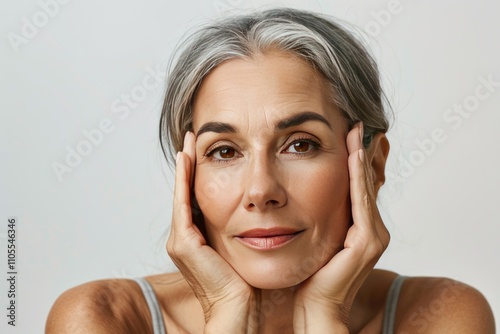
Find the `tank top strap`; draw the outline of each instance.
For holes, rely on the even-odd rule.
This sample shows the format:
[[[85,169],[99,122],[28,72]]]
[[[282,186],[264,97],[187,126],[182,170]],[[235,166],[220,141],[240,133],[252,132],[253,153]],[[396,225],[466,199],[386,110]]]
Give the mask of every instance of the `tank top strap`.
[[[394,279],[388,292],[385,308],[383,325],[383,329],[382,334],[394,334],[394,326],[397,308],[398,302],[399,297],[401,289],[403,283],[406,278],[406,276],[399,275]]]
[[[166,332],[160,306],[156,296],[152,287],[147,280],[141,277],[132,278],[140,287],[146,300],[152,319],[153,334],[166,334]]]

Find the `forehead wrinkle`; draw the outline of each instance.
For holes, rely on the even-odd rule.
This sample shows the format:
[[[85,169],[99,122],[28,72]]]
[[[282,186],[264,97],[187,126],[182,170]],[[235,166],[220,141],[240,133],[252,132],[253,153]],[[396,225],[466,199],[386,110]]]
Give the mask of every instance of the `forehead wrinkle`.
[[[196,125],[200,125],[200,116],[206,119],[201,122],[214,120],[232,124],[239,132],[263,138],[263,130],[268,129],[270,133],[274,132],[275,125],[272,121],[278,122],[284,119],[292,113],[308,111],[314,111],[332,121],[329,111],[329,100],[324,91],[329,91],[328,86],[321,74],[301,59],[293,59],[296,63],[288,64],[291,55],[283,54],[266,57],[243,61],[239,59],[230,60],[219,66],[205,77],[198,93],[195,98],[198,112]],[[209,118],[202,116],[204,107],[200,103],[199,99],[203,94],[204,104],[207,109]],[[256,81],[254,77],[255,72],[267,74],[268,70],[272,74],[263,79],[258,77]],[[273,69],[277,67],[283,67],[287,63],[282,72],[275,73]],[[296,73],[291,79],[290,72]],[[255,114],[263,112],[261,116]],[[244,66],[243,70],[239,69]]]
[[[256,111],[246,113],[246,133],[248,136],[249,140],[258,143],[263,141],[264,137],[268,136],[272,134],[272,128],[271,123],[269,119],[267,108],[258,108],[262,110],[254,110]]]

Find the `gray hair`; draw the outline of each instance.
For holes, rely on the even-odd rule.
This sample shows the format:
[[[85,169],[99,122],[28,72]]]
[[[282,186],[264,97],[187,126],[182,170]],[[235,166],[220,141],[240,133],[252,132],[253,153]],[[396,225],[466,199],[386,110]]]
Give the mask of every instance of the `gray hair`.
[[[375,62],[362,44],[352,33],[330,18],[316,13],[286,8],[280,8],[227,18],[198,30],[181,44],[181,52],[175,66],[170,66],[164,103],[160,120],[160,141],[163,152],[168,161],[166,145],[172,162],[175,152],[182,150],[183,138],[186,132],[192,129],[192,103],[203,79],[210,71],[223,62],[230,59],[251,57],[257,54],[278,50],[296,55],[304,59],[323,75],[331,85],[332,98],[347,120],[350,129],[358,120],[363,122],[365,136],[363,142],[365,147],[369,146],[374,134],[387,132],[389,125],[382,102],[384,95],[381,88],[378,70]]]

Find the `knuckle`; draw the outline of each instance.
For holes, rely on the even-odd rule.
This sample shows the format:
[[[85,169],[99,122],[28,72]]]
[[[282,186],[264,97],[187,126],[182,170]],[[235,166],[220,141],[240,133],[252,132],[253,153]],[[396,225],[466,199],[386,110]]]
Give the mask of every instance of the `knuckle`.
[[[387,248],[389,244],[391,239],[391,235],[389,231],[384,226],[383,234],[381,239],[384,246],[384,250],[387,249]]]
[[[378,260],[378,259],[386,249],[386,245],[381,240],[377,238],[373,238],[367,245],[365,252],[365,256],[370,260],[374,260],[372,259]]]
[[[170,257],[174,257],[175,253],[175,251],[174,246],[172,242],[168,241],[166,247],[167,252]]]
[[[169,241],[167,243],[166,248],[168,255],[172,258],[179,258],[182,254],[182,247],[175,241],[171,239],[169,239]]]
[[[185,243],[181,243],[177,241],[171,241],[169,240],[166,247],[168,255],[173,259],[180,259],[185,257],[189,255],[190,253],[189,248]]]

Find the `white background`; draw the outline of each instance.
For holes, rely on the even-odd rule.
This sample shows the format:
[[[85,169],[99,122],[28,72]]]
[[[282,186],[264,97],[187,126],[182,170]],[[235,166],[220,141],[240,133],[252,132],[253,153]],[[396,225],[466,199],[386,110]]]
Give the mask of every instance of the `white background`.
[[[164,250],[171,212],[173,178],[161,154],[157,132],[163,85],[147,91],[144,100],[129,108],[128,115],[113,112],[113,102],[123,107],[122,96],[140,92],[144,77],[158,67],[160,77],[174,48],[187,29],[225,14],[221,10],[240,11],[277,5],[285,5],[330,14],[346,20],[364,30],[380,66],[386,91],[394,108],[396,120],[389,134],[392,145],[387,184],[380,197],[380,206],[386,223],[392,234],[392,243],[377,266],[409,275],[448,276],[473,285],[487,297],[498,320],[500,316],[500,274],[498,258],[500,253],[499,168],[498,130],[500,122],[500,86],[493,87],[487,98],[475,100],[474,95],[481,78],[500,82],[499,3],[494,1],[419,1],[401,0],[394,10],[391,1],[255,1],[251,0],[183,1],[160,0],[137,1],[71,1],[53,10],[52,17],[45,15],[39,1],[3,1],[0,16],[1,85],[0,90],[0,190],[0,267],[7,271],[6,233],[7,217],[18,217],[18,270],[17,327],[7,326],[6,310],[0,312],[2,333],[42,333],[47,314],[56,297],[69,288],[90,280],[114,277],[142,276],[174,269]],[[98,128],[102,119],[109,119],[113,127],[82,161],[59,181],[52,166],[54,162],[65,163],[68,147],[75,150],[86,138],[83,132]],[[442,119],[450,107],[469,102],[470,117],[460,119],[460,124]],[[16,46],[9,40],[14,34],[21,36],[26,20],[40,24],[37,32]],[[426,140],[439,128],[446,139],[423,152],[418,143]],[[0,278],[0,305],[7,305],[7,283]],[[389,7],[394,11],[389,18],[376,15]]]

